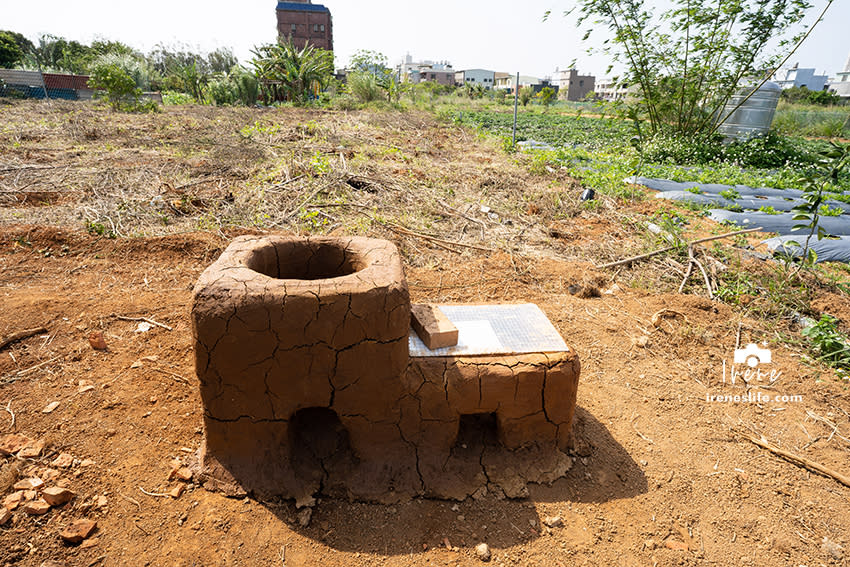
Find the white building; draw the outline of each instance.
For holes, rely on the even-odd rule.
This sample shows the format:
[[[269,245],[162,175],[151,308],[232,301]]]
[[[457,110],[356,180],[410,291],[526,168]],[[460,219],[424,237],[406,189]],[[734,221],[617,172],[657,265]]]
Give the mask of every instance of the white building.
[[[418,83],[425,81],[435,82],[446,85],[454,85],[455,79],[455,71],[449,61],[440,61],[436,62],[428,60],[415,62],[411,55],[407,54],[402,63],[396,67],[400,80],[404,82]]]
[[[484,88],[491,89],[495,87],[495,72],[483,69],[468,69],[470,70],[457,71],[455,74],[455,82],[459,85],[467,85],[475,86],[481,84]]]
[[[516,75],[507,73],[496,73],[495,80],[495,88],[502,89],[513,92]],[[520,87],[541,85],[543,82],[540,78],[532,76],[526,76],[520,75],[518,83]]]
[[[830,91],[843,98],[850,98],[850,56],[849,56],[844,68],[843,72],[836,73],[836,76],[830,80],[828,87]]]
[[[629,93],[628,87],[620,85],[612,79],[608,78],[603,78],[597,82],[594,91],[598,98],[611,102],[625,99]]]
[[[783,90],[795,87],[805,87],[810,90],[815,91],[825,90],[829,79],[827,75],[815,75],[815,68],[799,68],[797,63],[791,69],[779,70],[772,80],[780,86]]]

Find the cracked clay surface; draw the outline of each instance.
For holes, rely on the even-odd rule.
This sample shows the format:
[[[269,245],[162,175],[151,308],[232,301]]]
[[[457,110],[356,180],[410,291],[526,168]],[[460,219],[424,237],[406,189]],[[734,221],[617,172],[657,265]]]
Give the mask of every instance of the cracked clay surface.
[[[388,503],[420,495],[456,499],[492,493],[509,497],[525,496],[528,482],[551,482],[567,473],[573,461],[564,453],[569,443],[580,367],[575,352],[489,356],[416,358],[409,356],[410,301],[400,255],[392,242],[366,238],[238,237],[199,279],[195,288],[192,315],[196,367],[204,406],[205,441],[199,464],[206,487],[233,495],[281,496],[308,503],[315,493]]]

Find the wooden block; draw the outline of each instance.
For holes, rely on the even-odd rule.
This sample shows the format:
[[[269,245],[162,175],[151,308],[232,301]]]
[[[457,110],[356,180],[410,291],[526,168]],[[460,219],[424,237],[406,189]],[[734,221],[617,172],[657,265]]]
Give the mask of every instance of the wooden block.
[[[426,304],[412,304],[411,309],[411,323],[417,334],[426,346],[431,350],[456,345],[458,341],[458,329],[437,306]]]

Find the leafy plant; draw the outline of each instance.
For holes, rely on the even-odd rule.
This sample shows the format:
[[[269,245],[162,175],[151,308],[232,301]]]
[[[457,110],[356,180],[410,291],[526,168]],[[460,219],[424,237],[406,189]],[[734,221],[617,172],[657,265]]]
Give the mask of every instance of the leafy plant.
[[[363,72],[353,72],[348,75],[348,87],[352,95],[360,101],[365,103],[379,100],[382,96],[381,88],[375,75],[371,73]]]
[[[138,105],[141,94],[141,89],[137,88],[134,79],[123,69],[116,64],[101,64],[94,69],[89,80],[89,87],[105,92],[105,97],[114,110],[118,110],[122,105],[133,107]]]
[[[649,134],[670,130],[679,135],[708,139],[726,115],[724,106],[745,80],[770,76],[783,60],[783,56],[767,53],[771,45],[785,51],[802,41],[805,34],[792,34],[811,5],[805,0],[718,0],[714,2],[698,2],[694,0],[672,0],[664,10],[654,10],[654,3],[644,0],[577,0],[578,26],[588,25],[584,35],[586,40],[596,28],[606,28],[611,37],[602,51],[628,70],[617,82],[635,87],[640,95],[639,106],[649,122]],[[753,91],[759,85],[757,80],[747,91]]]
[[[802,255],[804,262],[801,266],[814,264],[817,256],[810,247],[811,238],[816,235],[819,241],[828,235],[818,222],[823,213],[822,207],[826,192],[832,183],[838,181],[840,175],[850,163],[850,144],[846,145],[831,142],[830,147],[820,152],[819,167],[804,174],[799,180],[803,187],[802,203],[793,208],[794,220],[803,222],[794,226],[791,231],[802,230],[809,231],[802,245],[797,242],[785,243],[802,248]]]
[[[793,87],[782,90],[781,99],[791,102],[801,102],[823,106],[836,105],[841,103],[841,98],[834,93],[826,91],[813,91],[804,86],[798,87],[793,85]]]
[[[275,101],[289,101],[304,103],[326,86],[330,80],[333,72],[333,52],[315,48],[311,43],[300,49],[288,40],[275,44],[265,45],[252,50],[254,57],[251,62],[254,67],[256,76],[260,83],[260,88],[264,101],[268,103]]]
[[[826,204],[822,204],[819,209],[820,216],[839,216],[844,214],[844,210],[840,208],[833,208]]]
[[[215,105],[235,105],[240,104],[248,106],[256,104],[259,93],[259,85],[254,75],[239,65],[234,65],[228,72],[214,74],[208,85],[207,96]]]
[[[548,107],[554,100],[556,95],[556,91],[550,87],[543,87],[535,96],[542,105]]]
[[[850,339],[838,330],[836,319],[827,314],[823,314],[818,322],[802,331],[803,335],[808,339],[819,360],[835,368],[850,369]]]
[[[0,32],[0,68],[12,68],[23,58],[23,52],[13,36],[6,32]]]
[[[534,91],[532,87],[526,86],[519,89],[519,103],[526,107],[534,95]]]
[[[729,189],[725,189],[718,194],[725,199],[732,200],[738,199],[742,195],[736,190],[731,188]]]

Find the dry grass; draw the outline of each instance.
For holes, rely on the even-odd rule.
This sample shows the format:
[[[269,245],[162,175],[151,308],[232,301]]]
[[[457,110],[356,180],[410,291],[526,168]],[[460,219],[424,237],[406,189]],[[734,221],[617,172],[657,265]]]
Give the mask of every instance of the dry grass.
[[[155,235],[196,230],[226,231],[230,229],[279,230],[318,234],[366,234],[392,237],[405,245],[407,255],[424,263],[427,251],[437,249],[460,255],[474,251],[540,252],[585,255],[553,238],[549,224],[581,214],[576,182],[562,175],[533,175],[489,142],[468,131],[437,122],[430,114],[411,112],[344,112],[285,109],[168,107],[160,114],[137,115],[114,113],[102,107],[84,103],[22,101],[0,106],[0,223],[24,222],[78,228],[119,237]]]

